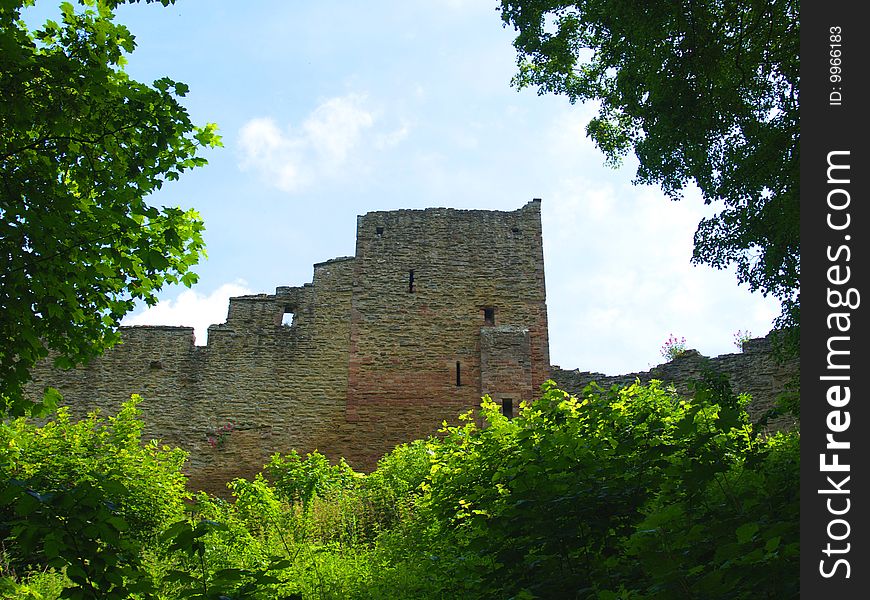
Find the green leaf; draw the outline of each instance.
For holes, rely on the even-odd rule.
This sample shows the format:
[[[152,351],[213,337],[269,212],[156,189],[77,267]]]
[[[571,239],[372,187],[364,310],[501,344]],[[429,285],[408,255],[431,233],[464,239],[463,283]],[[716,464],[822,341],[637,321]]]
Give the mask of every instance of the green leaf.
[[[174,583],[189,584],[198,584],[200,580],[183,571],[177,570],[169,570],[163,577],[163,581]]]
[[[744,544],[750,541],[759,529],[758,523],[751,522],[752,523],[747,523],[737,528],[736,533],[737,540],[739,544]]]
[[[781,540],[781,536],[776,536],[767,540],[765,544],[765,551],[771,552],[778,548],[780,544]]]
[[[0,398],[12,417],[26,414],[31,401],[23,393],[33,367],[51,349],[57,364],[67,368],[84,362],[118,341],[112,330],[135,303],[118,300],[131,297],[149,300],[164,283],[177,281],[203,252],[201,219],[194,213],[180,210],[157,222],[161,211],[146,204],[147,194],[188,169],[206,164],[197,154],[202,145],[216,145],[215,129],[210,125],[200,128],[192,123],[187,112],[168,91],[172,86],[179,97],[187,93],[187,86],[162,77],[152,87],[132,80],[117,67],[134,45],[129,30],[113,22],[113,0],[76,15],[73,2],[61,2],[62,23],[47,22],[42,33],[32,34],[23,19],[4,21],[1,37],[3,96],[0,176],[9,194],[3,195],[0,224],[0,271],[3,275],[4,300],[0,339],[6,340],[0,356]],[[4,14],[15,14],[31,0],[18,0]],[[21,253],[19,240],[27,240],[28,253]],[[34,408],[43,417],[50,404]],[[129,260],[138,255],[144,264]]]

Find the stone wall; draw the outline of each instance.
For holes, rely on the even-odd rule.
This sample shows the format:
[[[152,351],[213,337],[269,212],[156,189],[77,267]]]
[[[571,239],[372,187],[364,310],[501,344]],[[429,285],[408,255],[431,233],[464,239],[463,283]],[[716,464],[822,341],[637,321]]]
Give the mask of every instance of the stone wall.
[[[443,420],[453,421],[456,415],[480,404],[482,380],[488,376],[481,368],[481,336],[490,328],[508,324],[527,329],[530,342],[523,347],[504,348],[505,353],[525,352],[513,360],[518,369],[533,369],[522,396],[530,399],[534,389],[549,377],[548,337],[539,200],[514,212],[438,209],[373,212],[358,218],[354,288],[351,312],[350,357],[346,416],[348,421],[377,432],[376,439],[387,441],[388,446],[432,433]]]
[[[345,457],[355,469],[373,469],[378,458],[397,444],[435,433],[443,420],[454,421],[460,413],[476,406],[485,391],[517,401],[531,398],[538,386],[550,376],[539,200],[533,201],[517,211],[408,210],[369,213],[358,218],[356,255],[315,264],[312,282],[299,287],[278,287],[275,293],[231,298],[226,323],[210,326],[207,346],[195,346],[192,328],[143,326],[122,328],[122,343],[88,365],[68,372],[56,371],[46,361],[35,370],[30,395],[37,396],[45,386],[56,386],[77,416],[99,407],[111,413],[133,392],[141,395],[147,435],[189,451],[187,470],[192,487],[220,493],[231,478],[254,475],[274,452],[319,450],[331,458]],[[219,428],[232,423],[232,431],[217,445]]]
[[[208,346],[195,346],[192,328],[142,326],[121,328],[123,342],[86,367],[60,373],[43,364],[35,373],[34,394],[48,384],[58,388],[77,416],[99,407],[108,412],[116,411],[121,401],[136,392],[144,398],[141,407],[146,425],[146,435],[185,449],[191,454],[187,469],[193,487],[222,492],[223,484],[234,477],[255,475],[272,453],[298,448],[302,451],[328,450],[343,416],[346,396],[350,300],[352,292],[353,259],[338,259],[315,265],[313,282],[304,286],[279,288],[275,294],[231,298],[226,323],[209,327]],[[211,447],[218,429],[231,422],[233,430],[219,447]],[[292,327],[280,324],[286,311],[294,314]]]
[[[776,357],[770,338],[750,339],[742,344],[742,353],[720,355],[712,358],[705,357],[695,350],[689,350],[669,362],[657,366],[648,371],[612,376],[591,372],[582,372],[576,369],[566,370],[554,365],[551,377],[560,388],[573,394],[579,394],[585,386],[594,381],[605,390],[614,385],[628,385],[638,380],[643,384],[655,379],[671,385],[681,394],[691,394],[690,384],[700,379],[705,369],[712,369],[727,376],[734,392],[751,394],[752,400],[748,408],[751,417],[757,418],[773,407],[779,395],[786,391],[786,384],[793,378],[799,375],[799,360],[795,358],[783,362]],[[781,428],[793,425],[786,417],[771,423],[772,428]]]
[[[700,375],[705,359],[693,351],[650,371],[613,377],[549,366],[548,336],[540,205],[537,199],[512,212],[439,209],[374,212],[358,217],[356,255],[315,264],[312,282],[299,287],[278,287],[274,293],[231,298],[226,323],[210,326],[207,346],[195,346],[193,328],[153,326],[122,327],[122,343],[85,367],[66,372],[56,371],[47,361],[36,368],[29,392],[35,398],[46,385],[59,388],[76,416],[98,407],[111,413],[133,393],[141,394],[147,436],[184,448],[191,454],[186,470],[192,487],[222,494],[231,478],[256,474],[272,453],[320,451],[335,461],[342,456],[355,468],[368,471],[394,445],[433,434],[443,421],[454,422],[459,414],[478,406],[483,393],[491,395],[505,412],[515,412],[522,400],[530,400],[551,375],[561,388],[577,393],[593,379],[603,386],[659,378],[687,393],[686,383]],[[765,339],[745,344],[743,353],[712,358],[711,363],[731,377],[735,391],[752,393],[756,415],[771,405],[798,364],[777,365]],[[232,431],[218,444],[220,428],[231,423]]]

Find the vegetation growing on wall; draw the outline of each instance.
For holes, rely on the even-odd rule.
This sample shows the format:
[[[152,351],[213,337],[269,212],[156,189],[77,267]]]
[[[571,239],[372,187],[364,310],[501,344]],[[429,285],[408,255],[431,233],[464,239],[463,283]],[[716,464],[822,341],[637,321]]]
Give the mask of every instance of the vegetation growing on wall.
[[[135,401],[125,404],[117,416],[73,423],[63,414],[41,428],[23,419],[4,424],[0,430],[0,526],[3,539],[0,587],[4,596],[27,598],[597,598],[796,598],[798,593],[798,433],[761,436],[748,421],[744,408],[747,398],[734,396],[721,380],[700,382],[693,398],[681,398],[657,383],[604,390],[591,385],[576,399],[548,384],[541,397],[508,420],[487,397],[477,415],[465,415],[463,425],[445,428],[440,436],[403,445],[383,457],[374,473],[363,475],[342,464],[332,465],[319,453],[276,455],[256,478],[231,481],[232,501],[185,493],[179,470],[184,454],[153,442],[142,445]]]

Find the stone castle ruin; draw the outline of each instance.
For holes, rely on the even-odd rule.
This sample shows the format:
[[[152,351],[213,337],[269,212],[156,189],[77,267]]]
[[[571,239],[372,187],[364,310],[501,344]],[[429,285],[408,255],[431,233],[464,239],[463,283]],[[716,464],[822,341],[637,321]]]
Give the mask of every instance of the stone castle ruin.
[[[315,264],[312,282],[298,287],[278,287],[275,293],[231,298],[226,323],[209,326],[207,346],[195,346],[191,327],[141,326],[122,328],[122,343],[84,367],[61,373],[45,363],[36,369],[30,391],[35,397],[46,385],[58,388],[76,416],[98,407],[111,413],[133,392],[141,395],[147,435],[189,451],[190,487],[220,492],[231,478],[256,474],[273,453],[320,451],[332,459],[343,457],[356,469],[368,470],[394,445],[433,434],[444,420],[454,423],[458,414],[478,406],[482,395],[489,394],[507,415],[517,412],[521,401],[533,399],[541,383],[552,377],[567,390],[579,391],[588,380],[602,376],[550,367],[540,204],[538,199],[512,212],[436,208],[368,213],[357,218],[356,255]],[[786,373],[773,365],[766,350],[736,356],[725,371],[745,390],[769,403],[782,388]],[[673,379],[692,375],[694,367],[685,361],[671,370]]]
[[[356,255],[315,264],[312,282],[299,287],[278,287],[275,293],[231,298],[226,323],[209,326],[207,346],[195,346],[192,327],[141,326],[122,328],[123,343],[83,368],[61,373],[46,366],[37,370],[32,388],[36,394],[48,384],[58,388],[79,415],[97,406],[111,412],[132,393],[141,394],[147,433],[191,452],[188,467],[192,487],[211,488],[237,476],[252,476],[276,452],[319,450],[331,458],[345,457],[355,469],[371,469],[379,457],[397,444],[434,433],[445,419],[453,422],[460,413],[479,405],[481,395],[490,394],[508,411],[517,410],[521,401],[532,399],[539,385],[550,377],[540,203],[536,200],[513,212],[438,209],[374,212],[358,217]],[[214,447],[220,428],[230,422],[233,429]]]

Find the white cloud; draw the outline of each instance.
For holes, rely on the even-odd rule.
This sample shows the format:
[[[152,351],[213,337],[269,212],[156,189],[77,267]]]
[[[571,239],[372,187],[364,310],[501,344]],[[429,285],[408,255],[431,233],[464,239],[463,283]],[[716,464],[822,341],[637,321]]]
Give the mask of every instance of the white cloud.
[[[375,146],[379,149],[385,149],[393,147],[402,142],[410,134],[410,126],[407,122],[403,122],[399,128],[386,133],[380,134],[376,137]]]
[[[229,302],[229,298],[254,293],[246,287],[246,282],[239,280],[232,283],[225,283],[209,294],[201,294],[191,289],[181,292],[175,300],[165,300],[152,307],[148,307],[141,312],[128,316],[122,321],[122,325],[159,325],[194,326],[196,345],[204,345],[207,340],[207,330],[210,324],[225,323]]]
[[[268,118],[257,118],[246,123],[241,129],[239,143],[243,157],[240,165],[243,170],[252,169],[258,172],[263,177],[270,180],[275,187],[288,192],[294,191],[303,185],[308,174],[304,172],[303,162],[304,152],[304,141],[283,134],[273,120]]]
[[[316,108],[302,126],[305,138],[324,160],[334,164],[343,162],[350,150],[359,144],[362,131],[372,126],[374,119],[373,115],[361,107],[365,99],[364,96],[353,94],[348,96],[330,99]]]
[[[365,108],[366,97],[357,93],[329,99],[315,108],[297,129],[290,127],[282,131],[272,118],[254,118],[245,123],[239,133],[240,166],[242,170],[252,170],[275,187],[286,192],[296,192],[320,178],[333,176],[351,160],[354,152],[364,145],[364,132],[375,124],[374,113]],[[393,145],[400,142],[402,138],[396,138]]]
[[[597,115],[596,103],[588,102],[580,105],[573,105],[559,110],[551,120],[545,135],[545,143],[551,158],[563,171],[575,170],[580,166],[599,168],[604,164],[605,159],[604,155],[595,145],[592,139],[586,135],[586,124]]]
[[[691,264],[694,232],[700,219],[712,213],[712,207],[704,205],[696,189],[690,187],[681,202],[671,202],[657,187],[629,185],[625,172],[631,165],[615,171],[603,166],[601,156],[576,124],[584,118],[557,113],[546,131],[549,161],[558,164],[562,175],[543,191],[543,225],[550,320],[550,352],[558,365],[613,374],[644,370],[664,361],[658,351],[670,332],[687,338],[688,345],[709,356],[736,351],[732,343],[733,331],[749,329],[758,335],[766,334],[777,311],[776,303],[757,297],[738,285],[734,273]]]

